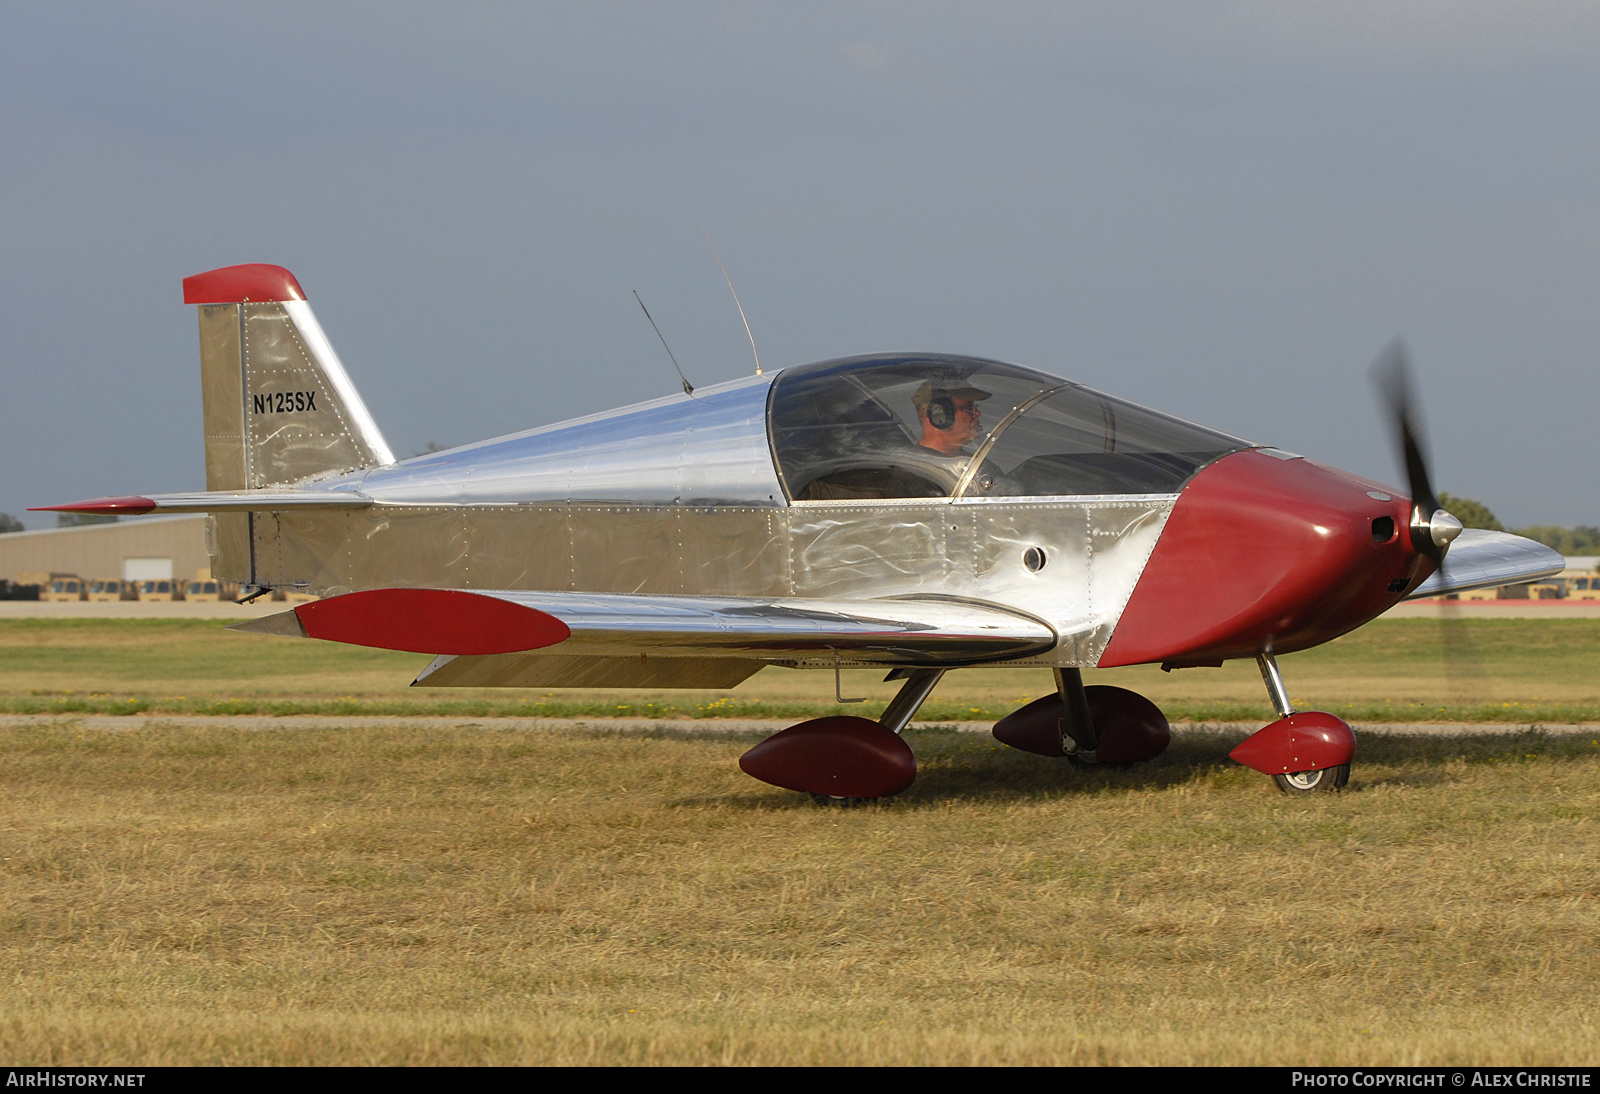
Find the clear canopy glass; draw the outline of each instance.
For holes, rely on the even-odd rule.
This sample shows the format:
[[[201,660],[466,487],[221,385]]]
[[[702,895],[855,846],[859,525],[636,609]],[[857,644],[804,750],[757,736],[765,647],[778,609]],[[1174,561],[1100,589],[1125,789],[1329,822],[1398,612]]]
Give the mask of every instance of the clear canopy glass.
[[[937,355],[897,355],[846,359],[784,371],[774,383],[769,406],[770,434],[779,471],[792,500],[804,501],[930,497],[1041,496],[1168,493],[1177,491],[1201,466],[1250,443],[1035,371],[984,359]]]

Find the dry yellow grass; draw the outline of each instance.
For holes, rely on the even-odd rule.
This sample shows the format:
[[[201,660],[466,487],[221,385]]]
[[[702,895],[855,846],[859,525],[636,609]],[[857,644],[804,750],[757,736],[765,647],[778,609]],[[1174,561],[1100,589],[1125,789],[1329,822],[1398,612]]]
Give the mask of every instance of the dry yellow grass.
[[[177,725],[119,734],[63,724],[0,734],[0,1057],[24,1064],[348,1063],[1050,1063],[1595,1064],[1600,1008],[1600,744],[1585,737],[1490,733],[1457,740],[1368,736],[1348,793],[1292,800],[1224,759],[1229,739],[1184,732],[1163,759],[1133,770],[1085,772],[997,747],[989,738],[935,731],[915,738],[922,776],[894,805],[828,810],[743,777],[734,760],[751,741],[717,736],[440,730],[202,731]]]

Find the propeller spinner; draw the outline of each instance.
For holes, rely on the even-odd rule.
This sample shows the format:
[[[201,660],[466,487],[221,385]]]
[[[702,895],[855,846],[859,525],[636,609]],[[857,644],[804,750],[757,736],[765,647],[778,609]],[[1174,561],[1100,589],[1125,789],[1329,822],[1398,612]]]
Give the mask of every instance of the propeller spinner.
[[[1383,350],[1372,366],[1371,375],[1391,415],[1396,446],[1407,475],[1408,487],[1413,504],[1410,526],[1411,540],[1415,549],[1441,566],[1448,547],[1461,533],[1463,526],[1459,519],[1441,507],[1431,486],[1406,349],[1402,340],[1396,339]]]

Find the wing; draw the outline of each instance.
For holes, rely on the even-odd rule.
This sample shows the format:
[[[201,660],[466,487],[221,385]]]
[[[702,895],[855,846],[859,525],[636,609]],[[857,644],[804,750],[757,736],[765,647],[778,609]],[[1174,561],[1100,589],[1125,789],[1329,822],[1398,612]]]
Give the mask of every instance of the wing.
[[[949,599],[834,600],[422,589],[380,589],[346,594],[298,606],[291,611],[231,626],[235,630],[311,638],[438,655],[414,683],[427,686],[731,687],[767,664],[803,665],[863,664],[953,666],[1030,656],[1053,648],[1060,637],[1052,627],[1033,617],[995,604]]]
[[[1467,528],[1450,544],[1441,568],[1418,586],[1406,599],[1416,599],[1532,581],[1559,573],[1566,566],[1563,556],[1547,546],[1525,538],[1507,533]]]

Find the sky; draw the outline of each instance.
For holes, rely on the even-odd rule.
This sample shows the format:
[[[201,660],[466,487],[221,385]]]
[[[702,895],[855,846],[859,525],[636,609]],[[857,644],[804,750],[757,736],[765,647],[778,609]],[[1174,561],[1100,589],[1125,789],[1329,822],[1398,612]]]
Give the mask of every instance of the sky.
[[[637,289],[690,380],[700,386],[753,371],[750,347],[706,235],[727,263],[767,369],[886,349],[967,353],[1021,363],[1378,480],[1402,483],[1367,368],[1393,337],[1410,345],[1437,489],[1482,500],[1509,526],[1600,524],[1600,391],[1600,3],[1393,0],[1318,2],[788,3],[87,3],[10,1],[0,15],[0,508],[41,529],[55,518],[24,509],[92,497],[204,488],[195,315],[182,304],[181,278],[222,265],[268,261],[291,269],[396,454],[460,444],[678,391],[677,374],[631,295]]]

